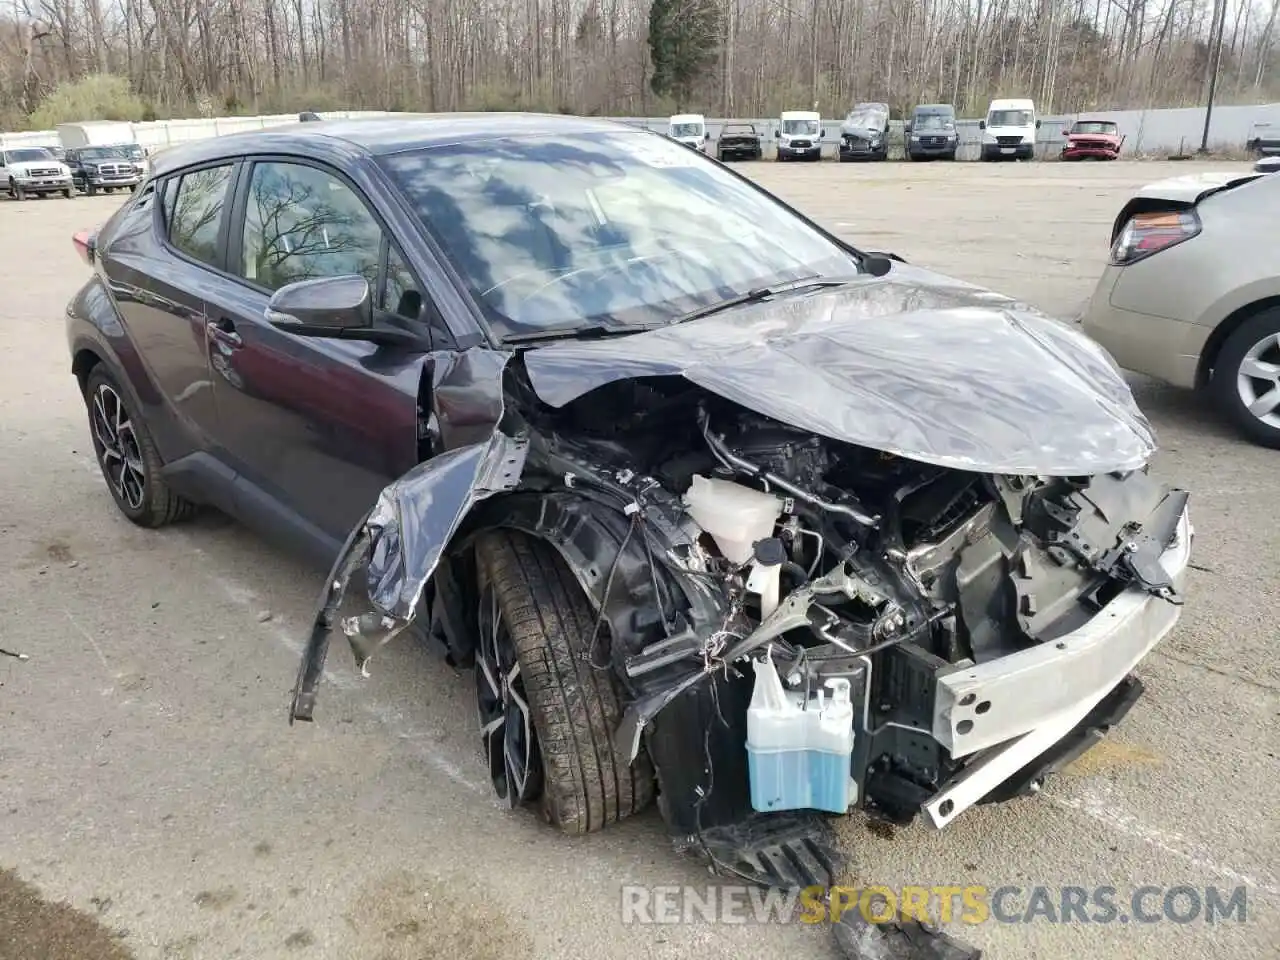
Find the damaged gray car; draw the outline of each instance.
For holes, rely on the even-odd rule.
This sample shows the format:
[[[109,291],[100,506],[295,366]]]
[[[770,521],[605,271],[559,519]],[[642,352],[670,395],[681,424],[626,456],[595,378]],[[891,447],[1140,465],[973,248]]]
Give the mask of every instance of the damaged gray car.
[[[1156,438],[1109,356],[1084,336],[1016,301],[845,243],[729,169],[658,136],[602,120],[492,115],[323,123],[179,148],[163,161],[157,196],[190,169],[230,157],[220,263],[238,271],[251,235],[236,239],[264,163],[333,170],[315,215],[283,217],[285,235],[249,277],[236,314],[209,334],[208,379],[228,397],[256,396],[293,410],[328,410],[336,426],[308,437],[311,457],[377,434],[395,454],[361,459],[364,471],[254,474],[246,436],[269,445],[272,426],[236,426],[173,469],[162,419],[148,458],[109,455],[125,434],[95,420],[95,365],[77,360],[113,494],[123,489],[108,466],[141,462],[147,494],[216,504],[251,521],[268,493],[298,515],[297,529],[351,529],[336,555],[299,671],[289,720],[314,720],[331,638],[344,637],[370,681],[385,643],[427,641],[474,675],[480,742],[496,794],[574,835],[598,830],[656,802],[674,840],[728,874],[775,886],[829,883],[840,865],[829,818],[854,812],[945,827],[973,805],[1026,795],[1120,720],[1143,691],[1132,670],[1178,621],[1192,537],[1185,492],[1163,486],[1147,472]],[[88,244],[100,277],[120,258],[137,288],[147,213],[126,213]],[[387,234],[366,261],[354,261],[332,206],[344,203],[350,188]],[[218,498],[216,476],[189,482],[218,457],[231,458],[237,495]],[[348,515],[368,480],[399,457],[412,463]],[[90,316],[121,288],[89,283],[73,308]],[[111,326],[70,318],[74,346]],[[253,359],[255,337],[273,338],[274,353]],[[113,390],[121,411],[145,388]]]

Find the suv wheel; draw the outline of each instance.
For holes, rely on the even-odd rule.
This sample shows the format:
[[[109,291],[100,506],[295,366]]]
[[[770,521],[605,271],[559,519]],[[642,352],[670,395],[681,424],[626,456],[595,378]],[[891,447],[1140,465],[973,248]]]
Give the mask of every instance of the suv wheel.
[[[1218,404],[1249,438],[1260,445],[1280,449],[1280,308],[1272,308],[1252,317],[1235,330],[1224,343],[1215,362],[1211,385]]]
[[[170,491],[161,474],[161,461],[149,432],[124,398],[124,392],[100,364],[93,369],[86,381],[85,394],[92,441],[100,469],[117,506],[126,517],[139,526],[155,528],[186,518],[194,512],[194,505]]]
[[[18,185],[11,178],[9,186],[11,197],[19,201],[26,201],[26,192],[24,188]]]
[[[496,530],[480,537],[475,549],[479,587],[478,632],[475,672],[482,742],[495,792],[511,807],[537,802],[545,819],[567,834],[587,834],[642,810],[654,797],[655,781],[651,763],[643,749],[632,764],[616,750],[612,739],[621,715],[618,692],[607,664],[608,633],[602,626],[597,643],[597,617],[580,586],[553,547],[526,534]]]

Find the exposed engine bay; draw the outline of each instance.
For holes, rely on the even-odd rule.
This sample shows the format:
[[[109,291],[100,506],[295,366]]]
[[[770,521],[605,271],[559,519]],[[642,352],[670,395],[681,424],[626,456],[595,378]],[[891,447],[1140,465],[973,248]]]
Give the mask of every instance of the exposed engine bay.
[[[512,526],[546,539],[566,558],[607,628],[610,667],[627,699],[616,748],[633,756],[645,749],[657,770],[660,807],[674,835],[740,876],[777,884],[820,882],[833,873],[833,849],[812,839],[822,829],[816,814],[860,807],[875,816],[906,823],[925,808],[939,827],[969,805],[1037,790],[1041,777],[1124,713],[1142,690],[1125,666],[1102,698],[1068,719],[1071,702],[1037,712],[1047,653],[1071,643],[1122,593],[1174,607],[1182,603],[1175,579],[1160,560],[1187,528],[1185,492],[1169,490],[1142,471],[1073,478],[993,475],[931,465],[826,438],[751,412],[679,377],[616,380],[556,409],[540,401],[518,368],[507,371],[505,414],[497,441],[474,472],[490,479],[458,528],[422,603],[426,628],[459,657],[466,656],[465,613],[466,549],[478,530]],[[336,609],[361,547],[357,536],[318,626],[342,625],[361,663],[405,626],[403,558],[388,560],[388,551],[406,553],[405,504],[392,509],[386,496],[362,535],[374,613],[338,620]],[[293,715],[309,720],[319,668],[304,659]],[[996,789],[965,787],[966,771],[1008,766]],[[1039,747],[1032,741],[1048,716],[1062,729]],[[793,783],[804,764],[826,764],[807,785]],[[1029,664],[1021,678],[999,674],[1011,657]],[[377,532],[400,524],[394,539],[377,544]],[[396,578],[396,596],[378,589]]]

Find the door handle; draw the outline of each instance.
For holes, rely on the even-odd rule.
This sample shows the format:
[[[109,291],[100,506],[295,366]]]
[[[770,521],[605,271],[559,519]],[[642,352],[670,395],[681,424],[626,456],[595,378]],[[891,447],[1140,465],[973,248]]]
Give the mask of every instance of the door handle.
[[[206,328],[208,339],[213,342],[235,348],[241,347],[243,343],[241,336],[235,331],[233,322],[228,317],[222,317],[215,321],[208,321]]]

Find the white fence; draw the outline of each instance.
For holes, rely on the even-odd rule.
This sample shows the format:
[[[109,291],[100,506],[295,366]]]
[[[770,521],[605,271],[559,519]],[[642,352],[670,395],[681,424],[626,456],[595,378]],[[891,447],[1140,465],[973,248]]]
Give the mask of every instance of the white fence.
[[[227,134],[257,130],[299,123],[298,114],[283,114],[245,117],[204,118],[131,122],[135,142],[146,148],[154,150],[181,143]],[[26,146],[59,146],[59,138],[55,130],[0,133],[0,147],[10,148]],[[326,119],[340,119],[399,115],[388,111],[337,111],[319,114]]]
[[[1123,153],[1162,155],[1184,149],[1192,152],[1200,145],[1205,115],[1203,108],[1089,112],[1088,117],[1114,120],[1126,138]],[[298,123],[297,114],[248,117],[228,117],[139,122],[131,124],[136,142],[153,150],[188,141],[226,134]],[[1280,128],[1280,103],[1255,106],[1223,106],[1213,111],[1209,142],[1212,148],[1243,149],[1255,124],[1270,124],[1271,128]],[[1080,115],[1043,117],[1037,138],[1040,157],[1055,157],[1062,141],[1062,131]],[[0,147],[37,146],[57,146],[59,141],[55,131],[0,133]],[[977,160],[981,138],[977,119],[961,119],[957,124],[960,140],[959,158]],[[732,120],[753,123],[765,141],[766,156],[771,156],[778,122],[776,118]],[[839,135],[840,118],[825,118],[824,154],[834,156]],[[320,114],[326,119],[413,115],[381,111],[340,111]],[[664,132],[668,118],[616,118],[621,122]],[[891,123],[891,147],[896,157],[902,155],[902,122]],[[725,120],[708,118],[708,129],[714,141]]]

